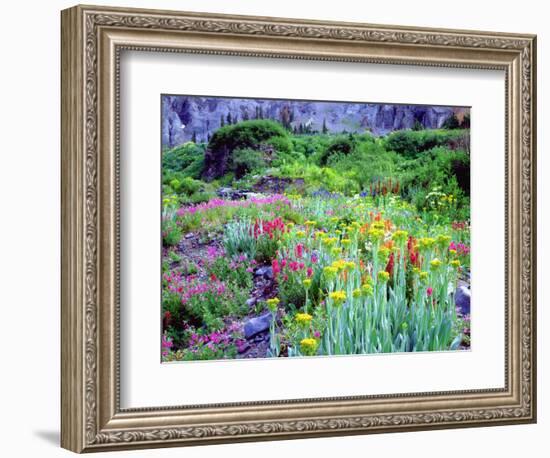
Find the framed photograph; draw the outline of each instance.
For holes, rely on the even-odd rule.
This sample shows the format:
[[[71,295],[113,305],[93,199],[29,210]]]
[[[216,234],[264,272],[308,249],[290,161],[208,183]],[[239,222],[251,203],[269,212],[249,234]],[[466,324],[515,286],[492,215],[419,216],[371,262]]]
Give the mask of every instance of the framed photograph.
[[[530,35],[84,6],[62,11],[62,447],[81,452],[521,423],[536,422],[536,36]]]

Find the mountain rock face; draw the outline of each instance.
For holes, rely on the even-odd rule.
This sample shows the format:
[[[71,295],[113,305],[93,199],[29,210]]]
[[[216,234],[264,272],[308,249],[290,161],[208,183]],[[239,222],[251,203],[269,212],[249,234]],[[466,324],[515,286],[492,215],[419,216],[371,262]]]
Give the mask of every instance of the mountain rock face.
[[[345,132],[361,133],[369,130],[375,135],[383,135],[395,130],[409,129],[419,122],[424,128],[439,128],[452,114],[468,112],[468,108],[422,105],[379,104],[340,102],[328,102],[270,99],[254,99],[219,97],[163,95],[162,100],[162,148],[170,148],[194,139],[199,142],[206,142],[210,137],[222,124],[260,117],[279,121],[296,131],[311,131],[336,133]]]

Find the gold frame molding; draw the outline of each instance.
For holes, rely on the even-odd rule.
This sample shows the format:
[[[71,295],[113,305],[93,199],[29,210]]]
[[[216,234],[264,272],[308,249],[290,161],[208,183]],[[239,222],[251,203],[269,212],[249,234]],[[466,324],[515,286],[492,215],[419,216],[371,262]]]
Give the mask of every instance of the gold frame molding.
[[[61,446],[76,452],[84,452],[260,440],[268,440],[536,422],[536,39],[534,35],[432,29],[288,19],[87,6],[76,6],[62,12],[62,186],[62,282],[61,327],[62,395]],[[368,396],[135,409],[121,409],[119,403],[118,305],[119,147],[119,54],[125,49],[159,52],[174,52],[430,66],[504,70],[506,77],[506,161],[505,282],[506,286],[505,373],[506,386],[502,389]]]

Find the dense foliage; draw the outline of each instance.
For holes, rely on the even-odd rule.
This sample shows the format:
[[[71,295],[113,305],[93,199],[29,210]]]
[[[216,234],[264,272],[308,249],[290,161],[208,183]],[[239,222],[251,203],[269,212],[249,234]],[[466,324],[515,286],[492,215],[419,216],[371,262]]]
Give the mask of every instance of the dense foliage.
[[[421,127],[377,137],[370,134],[295,133],[272,120],[259,119],[227,125],[217,130],[206,144],[187,143],[163,153],[163,360],[179,360],[277,356],[304,356],[403,351],[447,350],[469,345],[468,316],[457,315],[453,299],[460,279],[467,276],[469,264],[470,177],[469,132],[463,119],[453,121],[449,129],[426,130]],[[244,338],[243,323],[262,313],[270,315],[268,348],[250,354],[251,341]],[[211,176],[208,161],[223,161],[223,173]],[[268,269],[271,274],[267,283],[259,279],[257,272]],[[235,195],[219,194],[221,190],[234,190]]]

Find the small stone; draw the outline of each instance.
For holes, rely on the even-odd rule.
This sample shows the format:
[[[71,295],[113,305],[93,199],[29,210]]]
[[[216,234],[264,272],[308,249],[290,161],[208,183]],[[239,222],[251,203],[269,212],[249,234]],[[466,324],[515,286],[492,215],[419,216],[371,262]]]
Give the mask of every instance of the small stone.
[[[256,303],[256,298],[252,297],[248,299],[247,298],[246,305],[249,307],[251,307],[255,305]]]
[[[254,338],[254,342],[259,343],[264,341],[264,335],[260,334],[259,334]]]
[[[186,239],[189,239],[194,237],[194,234],[190,232],[191,233],[187,233],[185,236]]]
[[[244,324],[244,338],[249,339],[264,331],[268,329],[271,323],[272,316],[270,311],[264,314],[250,319]]]
[[[469,288],[464,284],[459,284],[455,293],[455,302],[456,306],[460,309],[461,313],[464,315],[470,314],[470,303],[471,293]]]
[[[266,266],[258,268],[255,272],[255,276],[262,276],[265,278],[269,279],[273,279],[273,270],[271,266]]]
[[[250,344],[248,342],[244,342],[244,343],[238,346],[237,347],[237,352],[241,354],[245,352],[250,348]]]

